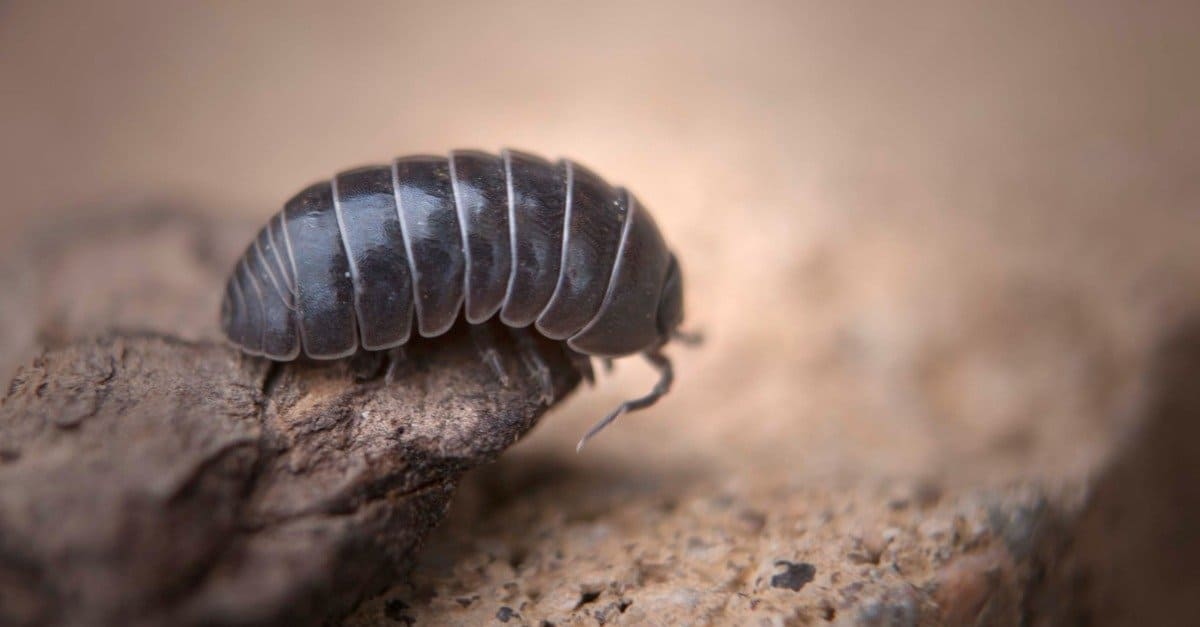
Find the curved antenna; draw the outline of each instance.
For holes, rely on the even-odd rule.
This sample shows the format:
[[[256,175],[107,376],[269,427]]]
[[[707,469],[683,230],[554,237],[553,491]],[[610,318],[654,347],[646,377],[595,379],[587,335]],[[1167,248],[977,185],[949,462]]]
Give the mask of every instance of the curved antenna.
[[[660,347],[643,353],[643,357],[659,372],[660,378],[650,393],[640,398],[625,401],[603,419],[594,425],[583,437],[577,445],[577,453],[592,438],[623,414],[645,408],[654,404],[663,396],[669,392],[673,381],[673,369],[670,360],[660,352]]]

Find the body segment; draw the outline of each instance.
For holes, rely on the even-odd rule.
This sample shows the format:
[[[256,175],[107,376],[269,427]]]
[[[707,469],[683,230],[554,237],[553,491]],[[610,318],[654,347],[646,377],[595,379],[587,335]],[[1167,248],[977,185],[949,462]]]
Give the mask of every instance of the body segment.
[[[453,204],[453,194],[448,163],[445,158],[418,156],[396,159],[392,169],[396,201],[413,277],[416,315],[420,336],[434,337],[446,332],[453,324],[463,303],[465,262],[456,208]]]
[[[353,301],[353,283],[348,259],[336,217],[330,182],[323,182],[308,187],[286,203],[284,209],[285,234],[297,288],[296,304],[299,317],[299,329],[305,354],[312,359],[335,359],[355,353],[359,343]]]
[[[334,200],[339,225],[348,257],[361,345],[366,350],[382,350],[395,347],[407,342],[410,336],[413,304],[411,271],[392,184],[392,170],[386,167],[368,167],[341,173],[334,178]]]
[[[566,339],[579,331],[593,319],[603,301],[621,240],[628,211],[627,194],[613,187],[585,167],[567,161],[566,166],[566,197],[560,274],[551,299],[537,320],[538,331],[552,339]]]
[[[629,210],[614,266],[600,310],[584,328],[567,341],[574,350],[588,354],[615,357],[636,352],[654,343],[660,335],[657,318],[658,308],[672,258],[650,214],[629,195],[628,200]]]
[[[512,268],[504,304],[500,312],[501,320],[508,326],[526,327],[535,321],[551,298],[559,276],[564,225],[566,186],[564,167],[526,153],[505,150],[502,155],[505,162],[509,200],[510,239],[512,251]]]
[[[456,205],[463,236],[463,248],[467,269],[465,276],[465,316],[469,323],[481,323],[495,315],[503,305],[512,266],[506,169],[500,157],[477,151],[456,151],[451,154],[450,162]]]

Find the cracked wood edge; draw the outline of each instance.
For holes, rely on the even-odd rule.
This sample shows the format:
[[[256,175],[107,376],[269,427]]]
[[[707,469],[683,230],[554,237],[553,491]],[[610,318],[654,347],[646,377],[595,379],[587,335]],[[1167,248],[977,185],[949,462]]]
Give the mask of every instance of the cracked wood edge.
[[[387,385],[361,357],[330,364],[290,364],[274,367],[220,344],[184,341],[153,333],[113,334],[51,348],[18,371],[0,405],[0,622],[7,624],[314,624],[341,614],[406,571],[423,536],[441,520],[461,472],[494,458],[531,428],[546,409],[533,379],[516,375],[505,388],[479,359],[466,333],[459,329],[446,336],[411,346],[403,379]],[[567,395],[581,378],[557,343],[541,342],[536,349],[552,367],[557,400]],[[511,372],[521,373],[515,346],[504,343],[500,354]]]

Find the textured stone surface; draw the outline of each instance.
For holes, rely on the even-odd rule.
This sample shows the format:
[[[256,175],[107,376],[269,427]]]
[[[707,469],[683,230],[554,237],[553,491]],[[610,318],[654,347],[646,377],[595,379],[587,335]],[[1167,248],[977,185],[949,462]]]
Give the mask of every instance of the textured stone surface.
[[[1051,503],[1064,503],[1069,495],[1049,495],[1026,486],[961,490],[916,484],[833,487],[717,485],[697,486],[682,494],[661,494],[627,475],[588,478],[565,470],[562,477],[490,476],[483,503],[458,502],[459,508],[476,507],[458,520],[476,521],[440,530],[413,579],[360,608],[347,625],[394,625],[387,604],[402,603],[416,624],[484,624],[508,607],[515,625],[805,624],[828,621],[846,625],[1015,624],[1026,617],[1024,604],[1040,573],[1041,545],[1060,536],[1063,519]]]

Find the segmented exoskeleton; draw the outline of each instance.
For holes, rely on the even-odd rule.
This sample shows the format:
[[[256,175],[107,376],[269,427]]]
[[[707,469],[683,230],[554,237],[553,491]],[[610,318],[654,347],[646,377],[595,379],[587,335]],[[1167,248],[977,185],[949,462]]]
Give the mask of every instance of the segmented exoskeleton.
[[[580,445],[623,412],[650,405],[669,390],[673,368],[660,349],[675,335],[683,316],[682,280],[677,259],[668,249],[650,213],[625,188],[613,187],[588,169],[567,159],[553,163],[530,154],[506,149],[497,155],[463,149],[441,156],[402,156],[390,164],[352,169],[302,190],[271,218],[240,259],[227,284],[221,314],[222,329],[244,352],[286,362],[303,354],[315,360],[346,357],[361,349],[380,351],[403,346],[415,331],[424,338],[442,335],[454,324],[461,310],[468,323],[477,325],[497,316],[504,325],[516,329],[530,328],[582,355],[609,358],[642,353],[660,373],[660,382],[648,396],[624,403],[586,435]]]

